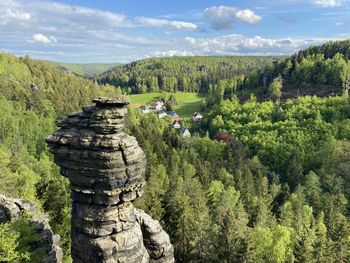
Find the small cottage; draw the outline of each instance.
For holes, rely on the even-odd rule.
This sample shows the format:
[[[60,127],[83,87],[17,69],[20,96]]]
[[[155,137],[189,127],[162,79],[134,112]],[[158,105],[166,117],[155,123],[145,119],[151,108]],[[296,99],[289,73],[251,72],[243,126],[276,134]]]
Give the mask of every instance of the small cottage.
[[[180,123],[178,121],[174,121],[172,125],[172,127],[176,129],[180,129],[181,127]]]
[[[183,137],[187,137],[187,138],[191,137],[191,135],[190,131],[186,128],[181,128],[180,131],[180,136]]]
[[[165,108],[164,103],[162,100],[156,100],[151,103],[151,107],[150,107],[152,111],[157,112],[161,111]]]
[[[165,112],[162,112],[158,113],[158,118],[161,119],[165,118],[167,115],[167,113]]]
[[[195,112],[192,117],[192,121],[197,122],[202,121],[203,117],[203,115],[201,113]]]

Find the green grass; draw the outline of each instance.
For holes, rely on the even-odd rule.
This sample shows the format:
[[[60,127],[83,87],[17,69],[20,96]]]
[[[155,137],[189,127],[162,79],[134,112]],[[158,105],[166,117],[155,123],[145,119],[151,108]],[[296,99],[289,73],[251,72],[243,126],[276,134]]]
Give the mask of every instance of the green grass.
[[[174,106],[174,111],[182,118],[190,118],[194,112],[198,112],[201,111],[201,106],[202,100],[206,98],[206,96],[200,95],[196,93],[190,93],[181,92],[177,93],[171,93],[177,97],[178,105]],[[139,106],[150,103],[150,102],[159,97],[163,93],[147,93],[145,94],[140,94],[130,95],[129,98],[131,103],[138,107]]]

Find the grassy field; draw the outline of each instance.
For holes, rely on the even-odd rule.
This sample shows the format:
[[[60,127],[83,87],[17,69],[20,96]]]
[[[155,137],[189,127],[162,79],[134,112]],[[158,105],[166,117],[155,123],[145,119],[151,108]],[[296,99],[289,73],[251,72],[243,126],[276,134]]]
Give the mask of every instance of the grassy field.
[[[174,111],[182,118],[188,118],[192,116],[194,112],[199,112],[201,109],[201,101],[207,97],[196,93],[171,93],[176,96],[178,103],[178,105],[174,106]],[[146,94],[140,94],[130,95],[129,98],[131,103],[136,107],[149,103],[160,96],[163,93],[148,93]]]

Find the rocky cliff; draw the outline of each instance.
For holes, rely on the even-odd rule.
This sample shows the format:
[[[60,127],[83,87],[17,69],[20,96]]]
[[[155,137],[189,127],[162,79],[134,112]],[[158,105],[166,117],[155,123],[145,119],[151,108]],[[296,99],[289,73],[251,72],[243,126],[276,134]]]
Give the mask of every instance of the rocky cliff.
[[[70,180],[73,200],[72,217],[72,257],[74,263],[114,262],[123,263],[152,262],[174,262],[173,249],[168,236],[163,230],[157,221],[155,221],[143,211],[135,209],[132,202],[143,194],[146,159],[135,138],[128,135],[123,132],[127,111],[127,103],[121,98],[109,99],[99,98],[93,101],[96,105],[84,107],[82,112],[70,114],[67,118],[58,123],[60,129],[48,137],[47,142],[55,158],[55,162],[61,167],[61,174]]]
[[[49,224],[49,220],[47,216],[40,214],[37,209],[32,203],[25,201],[21,199],[15,199],[0,195],[0,223],[5,223],[14,221],[20,219],[23,213],[27,213],[32,216],[30,223],[38,237],[38,241],[34,241],[31,245],[31,249],[42,249],[46,252],[44,257],[41,262],[44,263],[62,263],[63,254],[62,250],[59,246],[60,237],[54,234]]]

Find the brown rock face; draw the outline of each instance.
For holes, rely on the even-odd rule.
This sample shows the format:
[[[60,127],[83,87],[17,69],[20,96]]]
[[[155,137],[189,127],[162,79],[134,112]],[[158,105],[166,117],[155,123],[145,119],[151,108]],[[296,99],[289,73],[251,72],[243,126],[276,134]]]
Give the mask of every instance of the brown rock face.
[[[173,249],[168,236],[161,228],[159,224],[143,212],[136,211],[131,202],[141,196],[143,192],[146,158],[135,138],[128,135],[123,132],[127,110],[127,103],[119,98],[110,99],[100,98],[94,100],[95,106],[83,107],[83,111],[79,113],[73,113],[57,124],[62,128],[48,137],[47,142],[55,158],[55,162],[61,167],[61,174],[70,180],[73,200],[72,217],[72,255],[74,263],[115,262],[121,263],[152,262],[174,262]],[[153,227],[145,227],[145,221],[149,225]]]

